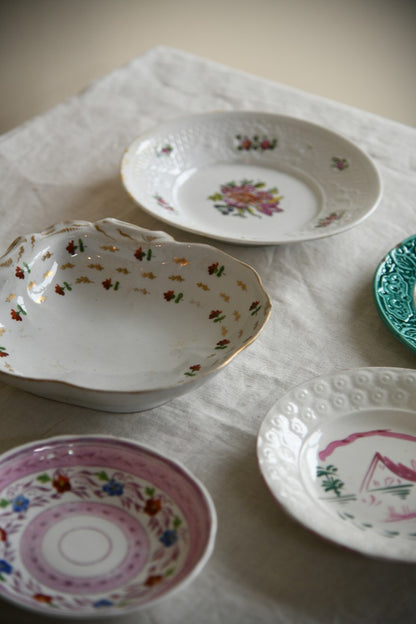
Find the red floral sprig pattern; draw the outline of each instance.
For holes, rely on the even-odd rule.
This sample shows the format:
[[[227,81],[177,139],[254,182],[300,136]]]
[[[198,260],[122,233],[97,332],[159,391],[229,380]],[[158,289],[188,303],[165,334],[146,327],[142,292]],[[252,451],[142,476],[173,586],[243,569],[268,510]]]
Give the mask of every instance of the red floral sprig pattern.
[[[18,321],[22,321],[22,315],[26,317],[27,313],[26,311],[20,304],[15,307],[17,307],[16,311],[15,309],[11,309],[11,316],[13,320]]]
[[[314,226],[317,228],[327,227],[335,222],[340,220],[344,214],[344,211],[336,212],[335,211],[324,217],[319,219],[317,224]]]
[[[55,287],[55,292],[60,295],[63,296],[65,296],[65,291],[72,291],[72,287],[68,282],[64,281],[62,287],[60,284],[56,284]]]
[[[179,303],[183,297],[184,296],[182,292],[176,294],[174,290],[170,290],[163,293],[164,299],[169,302],[174,301],[175,303]]]
[[[230,340],[228,339],[222,339],[216,343],[215,349],[220,350],[227,348],[230,343]]]
[[[233,318],[233,327],[239,322],[242,316],[241,311],[224,308],[232,301],[225,285],[218,294],[218,308],[214,308],[207,312],[208,321],[221,327],[221,335],[212,341],[212,350],[224,350],[230,347],[235,338],[240,341],[244,333],[242,328],[235,334],[227,335],[231,329],[223,324],[226,318]],[[137,278],[156,280],[161,276],[158,261],[155,255],[158,249],[145,245],[131,248],[131,256],[139,263],[155,261],[155,270],[145,272],[142,268]],[[61,281],[51,285],[54,293],[62,298],[82,285],[96,283],[94,279],[86,274],[82,274],[73,277],[73,281]],[[107,291],[118,291],[122,288],[124,277],[132,273],[131,268],[122,264],[114,269],[122,276],[119,280],[107,275],[101,282],[102,288]],[[176,290],[169,288],[162,291],[162,298],[168,303],[179,303],[185,301],[190,304],[200,306],[200,301],[186,298],[186,290]],[[22,281],[34,270],[22,258],[24,251],[22,248],[13,270],[17,281]],[[23,302],[23,298],[13,293],[8,299],[17,298],[18,304],[11,308],[10,313],[12,321],[22,322],[28,313]],[[206,265],[206,270],[209,276],[219,278],[226,278],[226,266],[219,261],[212,261]],[[86,244],[80,236],[67,241],[65,250],[73,256],[86,250]],[[94,270],[105,270],[105,265],[101,262],[97,265],[88,257],[83,271]],[[206,293],[214,290],[215,286],[208,278],[204,281],[197,282],[196,286]],[[194,377],[201,371],[201,364],[190,365],[182,374],[188,377]],[[172,260],[176,266],[187,267],[192,264],[192,259],[174,256]],[[63,263],[61,269],[72,275],[80,265],[73,263]],[[251,316],[257,315],[262,307],[261,303],[257,300],[251,303],[249,310]],[[3,345],[0,349],[0,359],[10,358],[10,349]],[[179,269],[175,268],[177,281],[185,282],[185,288],[187,279],[186,274],[177,275]],[[152,294],[148,289],[141,288],[136,284],[133,290],[139,293]],[[237,279],[236,284],[245,292],[249,292],[245,282]],[[42,278],[49,277],[55,269],[43,270]],[[42,303],[47,299],[47,292],[43,292],[38,301]],[[52,257],[50,253],[42,255],[42,262]],[[121,250],[113,244],[110,250],[114,253]],[[28,288],[32,289],[36,282],[36,272],[35,277]],[[335,217],[330,215],[327,222],[331,222]],[[172,275],[168,274],[168,279],[172,280]],[[130,284],[128,292],[133,292]],[[102,245],[100,249],[108,249]],[[325,221],[321,226],[327,225]]]
[[[331,162],[331,167],[338,171],[342,171],[346,170],[349,166],[349,161],[345,158],[336,157],[332,157]]]
[[[265,135],[261,136],[257,135],[250,137],[246,135],[240,134],[236,135],[237,143],[237,151],[258,151],[262,152],[270,150],[273,150],[277,147],[278,141],[276,138],[270,138]]]
[[[143,250],[141,246],[134,252],[134,257],[140,261],[144,259],[148,260],[149,262],[152,258],[152,250],[148,248],[147,252]]]
[[[195,374],[201,370],[201,366],[200,364],[196,364],[189,367],[189,370],[184,373],[185,376],[193,377],[197,375]]]
[[[81,238],[79,238],[77,242],[79,244],[75,244],[74,240],[71,240],[66,247],[66,249],[71,255],[75,255],[77,252],[81,252],[81,253],[85,251],[85,245]]]
[[[27,263],[23,263],[23,269],[19,266],[16,267],[15,274],[18,279],[25,279],[25,272],[30,273],[31,273],[31,270],[28,264]]]
[[[223,311],[219,310],[212,310],[209,315],[209,319],[216,323],[220,322],[225,319],[226,315],[221,312]]]
[[[167,202],[163,198],[160,194],[156,194],[153,196],[159,206],[171,212],[173,211],[174,212],[175,210],[176,209]]]
[[[258,313],[262,306],[261,306],[259,301],[255,301],[250,305],[249,310],[252,316],[256,315]]]
[[[111,278],[108,278],[102,281],[102,283],[104,289],[108,290],[112,289],[116,291],[118,290],[120,286],[120,282],[118,281],[113,282]]]
[[[157,157],[164,156],[168,156],[172,153],[173,149],[173,146],[169,144],[165,144],[160,148],[156,150],[156,155]]]
[[[208,270],[209,275],[216,275],[217,277],[221,277],[224,273],[225,269],[224,264],[220,266],[218,262],[216,262],[209,265]]]

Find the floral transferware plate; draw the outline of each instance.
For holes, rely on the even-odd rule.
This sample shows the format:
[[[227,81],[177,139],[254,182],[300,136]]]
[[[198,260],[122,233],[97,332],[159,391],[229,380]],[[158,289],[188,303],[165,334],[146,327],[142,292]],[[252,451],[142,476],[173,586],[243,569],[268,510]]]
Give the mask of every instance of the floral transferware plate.
[[[373,284],[374,295],[376,306],[381,317],[394,335],[411,349],[416,352],[416,234],[405,240],[390,251],[379,265],[375,273]]]
[[[257,337],[270,315],[271,304],[258,275],[251,267],[209,245],[177,243],[167,234],[146,230],[115,219],[105,219],[94,223],[79,221],[58,224],[41,233],[19,237],[0,259],[0,380],[40,395],[101,410],[125,412],[149,409],[196,387],[228,363]]]
[[[170,121],[137,138],[125,152],[121,166],[122,180],[127,191],[140,206],[155,217],[175,227],[212,238],[233,243],[260,245],[285,243],[320,238],[345,231],[361,222],[374,211],[381,197],[381,182],[374,163],[358,147],[343,137],[320,126],[290,117],[252,112],[227,112],[196,115]]]
[[[289,513],[306,526],[326,538],[367,555],[405,562],[416,562],[416,370],[396,368],[361,368],[316,378],[292,390],[274,404],[261,425],[258,437],[257,451],[260,469],[271,492]]]
[[[32,443],[12,450],[0,457],[0,596],[27,608],[49,615],[74,617],[119,615],[152,605],[186,585],[199,573],[212,553],[216,531],[216,512],[210,496],[203,485],[182,466],[137,443],[105,436],[78,436],[74,437],[59,437]]]

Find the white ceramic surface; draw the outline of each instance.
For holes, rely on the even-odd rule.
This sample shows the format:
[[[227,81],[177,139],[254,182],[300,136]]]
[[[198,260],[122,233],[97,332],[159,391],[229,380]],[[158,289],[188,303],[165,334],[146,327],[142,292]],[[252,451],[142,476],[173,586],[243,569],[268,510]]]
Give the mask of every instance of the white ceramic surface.
[[[182,229],[232,243],[260,245],[285,243],[320,238],[345,231],[361,222],[375,210],[381,197],[381,181],[375,166],[368,156],[349,140],[320,126],[290,117],[256,112],[225,112],[189,116],[167,122],[137,138],[125,152],[121,165],[122,180],[127,191],[142,208],[160,220]]]
[[[189,584],[205,565],[213,550],[217,525],[215,508],[205,487],[182,466],[146,447],[131,441],[104,436],[63,436],[35,442],[11,450],[0,457],[0,596],[26,608],[45,615],[80,617],[120,616],[129,612],[151,606]]]
[[[257,337],[269,317],[271,304],[256,272],[247,265],[208,245],[178,243],[165,233],[149,231],[114,219],[106,219],[93,223],[81,221],[57,224],[42,233],[19,237],[0,259],[0,380],[41,395],[63,401],[108,411],[137,411],[151,408],[196,387],[224,366]]]
[[[335,373],[314,379],[292,390],[276,402],[265,418],[259,431],[257,449],[260,469],[272,494],[297,520],[326,538],[367,555],[405,562],[416,562],[416,370],[389,368],[360,368]]]

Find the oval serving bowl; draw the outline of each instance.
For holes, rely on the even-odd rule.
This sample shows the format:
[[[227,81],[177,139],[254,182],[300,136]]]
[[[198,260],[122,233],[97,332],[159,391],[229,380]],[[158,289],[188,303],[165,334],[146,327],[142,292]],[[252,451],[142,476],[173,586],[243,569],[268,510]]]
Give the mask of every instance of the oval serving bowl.
[[[107,411],[126,412],[150,409],[198,386],[219,370],[257,337],[270,315],[271,304],[258,275],[252,268],[229,255],[208,245],[179,243],[165,233],[147,230],[110,218],[96,222],[78,221],[57,224],[43,232],[17,238],[0,260],[0,380],[36,394],[65,402]]]
[[[155,217],[176,227],[212,238],[238,244],[266,245],[318,239],[345,231],[363,221],[377,208],[382,192],[381,178],[373,161],[356,145],[344,137],[323,127],[303,120],[281,115],[250,111],[228,111],[224,112],[191,115],[165,122],[136,138],[126,150],[121,163],[121,177],[126,190],[137,204]]]
[[[213,550],[217,525],[215,508],[205,487],[182,466],[135,442],[106,436],[61,436],[31,443],[11,450],[0,457],[0,596],[28,609],[48,615],[75,617],[96,617],[123,614],[150,606],[190,583],[205,565]]]

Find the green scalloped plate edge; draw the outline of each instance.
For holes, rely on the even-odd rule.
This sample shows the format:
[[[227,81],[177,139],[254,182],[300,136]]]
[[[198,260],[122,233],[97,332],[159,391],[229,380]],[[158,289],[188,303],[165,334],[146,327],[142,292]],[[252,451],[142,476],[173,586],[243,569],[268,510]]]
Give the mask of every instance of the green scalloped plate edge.
[[[410,349],[416,352],[416,308],[414,295],[416,284],[416,233],[401,242],[388,252],[378,266],[375,272],[373,282],[373,294],[377,310],[381,318],[393,334]],[[396,318],[396,323],[393,322],[392,315],[387,306],[385,299],[382,294],[382,279],[386,274],[386,267],[388,263],[393,264],[388,273],[402,279],[409,288],[407,292],[400,293],[404,305],[407,305],[410,313],[408,317],[402,320],[401,324]],[[410,285],[407,276],[403,280],[403,276],[395,261],[394,257],[398,251],[412,243],[415,256],[415,270]],[[404,329],[410,329],[414,330],[414,337],[408,335],[404,333]]]

